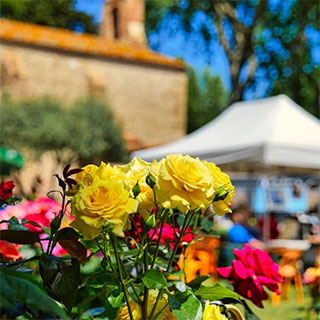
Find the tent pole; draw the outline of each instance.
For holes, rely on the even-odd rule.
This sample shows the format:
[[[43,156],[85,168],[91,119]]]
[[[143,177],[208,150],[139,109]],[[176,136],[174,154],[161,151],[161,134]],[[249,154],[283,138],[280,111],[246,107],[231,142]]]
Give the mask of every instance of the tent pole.
[[[270,237],[270,216],[271,218],[270,211],[270,202],[271,198],[270,187],[270,182],[268,174],[269,174],[269,168],[264,165],[263,168],[263,173],[264,185],[266,196],[266,211],[263,218],[263,229],[262,233],[263,233],[262,237],[265,244],[269,241]]]

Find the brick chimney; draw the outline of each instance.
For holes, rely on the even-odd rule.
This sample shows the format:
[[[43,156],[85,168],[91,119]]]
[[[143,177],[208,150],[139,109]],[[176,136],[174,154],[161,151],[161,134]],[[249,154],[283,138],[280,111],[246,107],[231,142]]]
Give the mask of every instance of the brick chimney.
[[[105,0],[103,18],[100,30],[101,36],[110,40],[122,40],[141,45],[147,45],[147,42],[144,25],[145,19],[145,5],[144,0]]]

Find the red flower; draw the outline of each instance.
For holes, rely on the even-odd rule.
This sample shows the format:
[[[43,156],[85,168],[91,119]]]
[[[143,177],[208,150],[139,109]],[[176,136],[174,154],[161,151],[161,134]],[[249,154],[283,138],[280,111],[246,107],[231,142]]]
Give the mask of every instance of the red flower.
[[[229,279],[234,288],[235,291],[244,297],[250,300],[259,307],[263,308],[262,300],[268,299],[268,293],[264,290],[263,285],[273,292],[280,294],[278,283],[282,282],[282,278],[279,273],[277,264],[272,259],[268,253],[260,249],[252,249],[249,244],[246,244],[243,250],[235,249],[234,252],[236,259],[232,261],[232,266],[217,269],[218,273],[224,278]]]
[[[20,246],[17,244],[11,243],[6,241],[0,240],[0,253],[3,258],[10,260],[14,259],[18,259],[22,257],[18,249]]]
[[[164,225],[161,238],[160,243],[165,244],[169,242],[169,247],[173,250],[175,241],[177,241],[181,231],[179,228],[175,228],[171,227],[168,223],[164,223]],[[131,229],[124,233],[126,234],[124,235],[134,238],[136,242],[140,243],[139,234],[143,238],[142,218],[140,214],[136,213],[133,218],[137,227],[137,229],[131,224]],[[195,237],[190,227],[188,227],[185,232],[185,234],[182,238],[182,242],[191,242]],[[148,233],[148,238],[154,241],[158,240],[160,232],[160,227],[155,231],[154,227]]]
[[[9,180],[11,181],[6,181],[1,183],[0,186],[0,199],[4,200],[5,201],[10,197],[13,195],[12,191],[15,186],[13,181]]]
[[[169,242],[169,245],[172,250],[174,247],[174,243],[177,241],[181,231],[179,228],[174,228],[169,225],[169,224],[165,223],[163,229],[162,235],[160,240],[160,244],[161,243],[165,244]],[[189,226],[186,230],[185,234],[182,238],[182,242],[190,242],[194,239],[194,235],[193,235],[190,227]],[[160,226],[155,233],[152,239],[152,240],[157,241],[159,237],[160,231]],[[149,231],[148,236],[151,237],[154,232],[154,229],[153,229]]]

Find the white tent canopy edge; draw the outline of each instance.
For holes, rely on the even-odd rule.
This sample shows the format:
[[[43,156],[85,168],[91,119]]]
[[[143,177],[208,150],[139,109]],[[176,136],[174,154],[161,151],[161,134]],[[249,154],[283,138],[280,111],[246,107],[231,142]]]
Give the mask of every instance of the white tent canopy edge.
[[[175,153],[188,154],[192,156],[197,156],[201,159],[211,161],[221,165],[235,163],[242,163],[248,166],[256,164],[262,168],[274,166],[303,168],[320,170],[320,121],[306,111],[285,95],[280,95],[273,97],[258,100],[239,102],[235,103],[228,108],[219,116],[201,128],[177,141],[164,145],[134,152],[131,156],[141,158],[147,161],[159,160],[168,154]]]

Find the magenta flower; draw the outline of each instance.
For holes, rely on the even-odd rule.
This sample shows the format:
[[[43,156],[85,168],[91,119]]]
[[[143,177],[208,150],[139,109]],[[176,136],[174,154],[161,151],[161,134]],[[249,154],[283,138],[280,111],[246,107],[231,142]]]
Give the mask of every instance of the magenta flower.
[[[271,291],[280,294],[279,287],[279,283],[283,281],[278,269],[280,268],[272,259],[268,253],[260,249],[252,249],[250,245],[246,244],[243,250],[235,249],[234,253],[236,260],[232,260],[232,266],[219,268],[217,270],[221,277],[229,279],[234,288],[235,291],[244,297],[250,300],[259,307],[263,308],[262,301],[268,299],[268,295],[263,286],[267,287]]]
[[[169,225],[169,224],[165,223],[163,229],[161,237],[160,242],[161,243],[165,244],[169,242],[170,249],[174,249],[174,245],[178,238],[180,234],[181,230],[178,228],[174,228]],[[193,235],[190,227],[188,227],[185,232],[185,234],[182,238],[182,242],[191,242],[194,238],[195,236]],[[157,241],[159,237],[160,231],[160,226],[155,233],[153,228],[148,234],[149,238],[151,237],[153,233],[154,233],[152,240]]]

